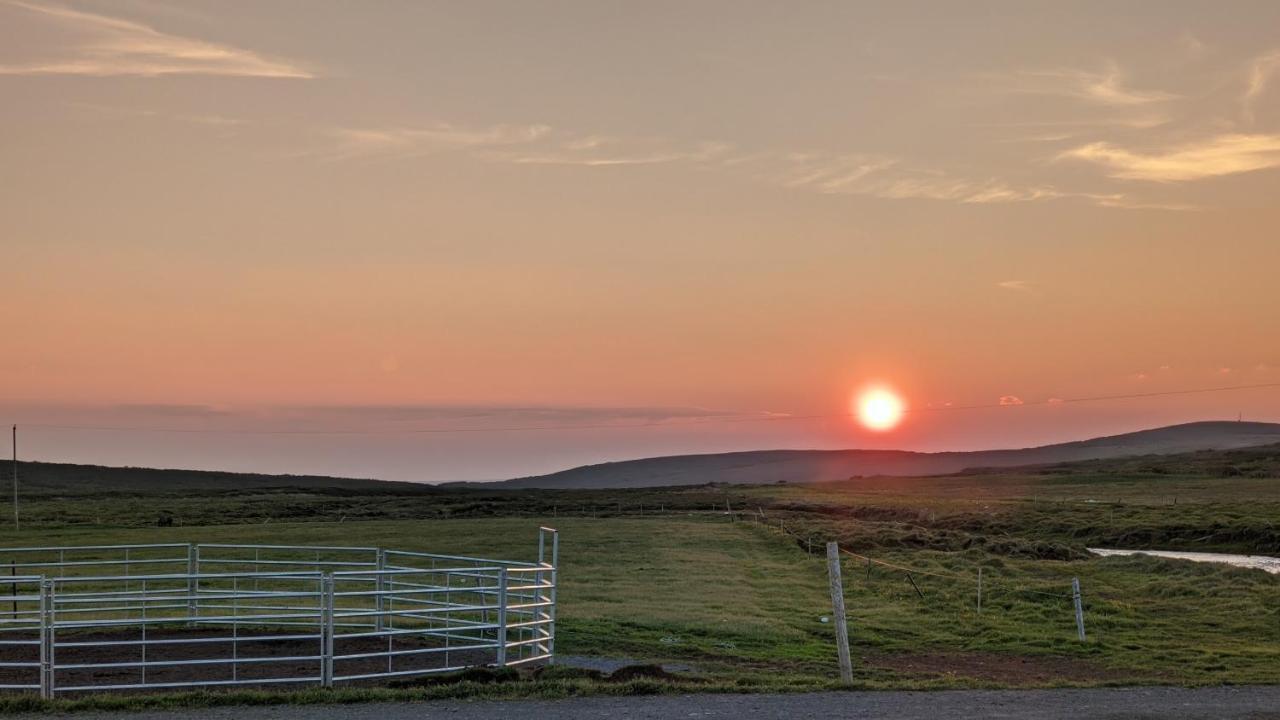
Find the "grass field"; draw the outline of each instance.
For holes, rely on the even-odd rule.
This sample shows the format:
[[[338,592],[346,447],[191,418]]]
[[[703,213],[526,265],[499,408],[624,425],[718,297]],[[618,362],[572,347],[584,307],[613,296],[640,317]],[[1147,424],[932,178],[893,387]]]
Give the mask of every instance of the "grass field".
[[[362,494],[358,488],[259,488],[243,493],[218,489],[92,495],[66,490],[35,496],[25,508],[29,524],[20,532],[0,531],[3,546],[180,541],[379,545],[428,551],[532,559],[539,523],[562,530],[558,653],[687,663],[705,690],[828,688],[836,675],[830,608],[822,543],[829,539],[877,563],[846,556],[845,585],[859,686],[876,688],[1145,683],[1280,683],[1280,577],[1230,567],[1139,557],[1091,558],[1086,545],[1274,553],[1280,549],[1280,482],[1264,477],[1124,472],[1089,466],[1074,472],[967,475],[917,479],[863,479],[825,486],[701,487],[607,492],[467,491]],[[606,685],[562,674],[559,680],[485,686],[484,694],[657,691],[664,685]],[[1068,593],[1073,576],[1083,583],[1088,640],[1078,642]],[[976,612],[976,574],[983,569],[983,613]],[[480,692],[465,687],[418,689],[416,693]]]

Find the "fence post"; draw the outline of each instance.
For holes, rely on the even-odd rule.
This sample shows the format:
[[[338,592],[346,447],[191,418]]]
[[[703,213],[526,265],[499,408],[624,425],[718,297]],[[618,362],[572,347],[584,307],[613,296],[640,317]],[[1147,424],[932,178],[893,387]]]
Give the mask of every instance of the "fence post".
[[[1080,584],[1078,578],[1073,578],[1072,587],[1074,608],[1079,640],[1083,643],[1086,639]]]
[[[851,684],[853,680],[847,624],[842,584],[838,544],[834,542],[827,542],[827,555],[830,590],[833,607],[833,618],[835,626],[841,677],[842,683]]]
[[[199,590],[198,574],[199,570],[199,545],[189,542],[188,547],[187,569],[188,579],[188,596],[187,600],[189,624],[194,625],[194,619],[198,616],[199,610],[197,598]]]
[[[506,667],[507,635],[507,597],[508,575],[506,566],[499,568],[497,595],[498,599],[496,636],[498,645],[496,663],[498,667]]]
[[[333,576],[331,572],[324,572],[320,579],[322,606],[321,618],[322,622],[321,640],[322,646],[321,681],[322,686],[328,688],[333,686],[334,622],[335,593]]]
[[[54,698],[55,681],[54,665],[55,661],[54,650],[54,582],[49,579],[42,579],[40,585],[40,676],[39,681],[41,698],[50,699]]]
[[[558,547],[559,543],[558,530],[552,530],[551,570],[550,580],[551,579],[549,616],[548,663],[553,665],[555,661],[554,651],[557,607],[558,569]]]
[[[982,579],[983,569],[979,566],[977,573],[977,614],[981,614],[982,610]]]
[[[375,598],[375,631],[380,632],[385,631],[384,602],[384,593],[386,589],[386,576],[384,572],[386,568],[386,558],[384,549],[378,548],[376,552],[376,562],[375,587],[376,591]]]

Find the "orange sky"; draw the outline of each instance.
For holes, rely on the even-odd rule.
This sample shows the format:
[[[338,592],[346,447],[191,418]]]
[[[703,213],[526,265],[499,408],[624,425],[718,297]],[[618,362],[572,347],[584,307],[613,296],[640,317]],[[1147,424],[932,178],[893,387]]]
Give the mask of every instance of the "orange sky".
[[[572,426],[558,432],[298,438],[29,429],[30,458],[343,473],[426,480],[491,478],[644,454],[772,447],[896,446],[945,450],[1039,443],[1211,416],[1280,420],[1280,391],[1262,390],[1064,407],[945,412],[930,407],[1280,382],[1280,304],[1276,298],[1280,174],[1280,5],[1239,2],[1229,14],[1200,3],[1162,3],[1158,12],[1100,2],[1053,8],[1010,2],[922,8],[907,4],[595,3],[246,4],[0,0],[0,213],[4,244],[0,405],[13,422],[216,431]],[[896,384],[914,410],[898,431],[872,437],[844,420],[722,422],[725,418],[839,414],[869,378]],[[676,421],[673,427],[639,429],[578,427]]]

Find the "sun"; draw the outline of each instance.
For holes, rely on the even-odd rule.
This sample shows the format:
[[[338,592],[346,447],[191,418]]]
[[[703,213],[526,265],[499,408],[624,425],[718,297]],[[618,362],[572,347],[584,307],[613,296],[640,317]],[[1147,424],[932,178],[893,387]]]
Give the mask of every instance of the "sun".
[[[856,397],[856,410],[858,419],[863,426],[871,430],[881,432],[889,430],[898,425],[905,411],[905,406],[901,397],[891,389],[883,386],[869,387]]]

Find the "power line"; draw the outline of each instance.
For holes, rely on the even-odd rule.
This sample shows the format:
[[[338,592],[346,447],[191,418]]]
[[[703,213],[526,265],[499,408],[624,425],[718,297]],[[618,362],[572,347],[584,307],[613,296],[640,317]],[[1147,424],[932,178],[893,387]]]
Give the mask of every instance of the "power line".
[[[731,415],[690,419],[686,421],[653,421],[641,423],[600,423],[549,425],[383,429],[353,428],[332,430],[220,428],[186,428],[143,426],[108,426],[43,423],[23,423],[24,427],[64,430],[201,434],[266,435],[298,436],[447,434],[551,431],[597,429],[616,430],[662,428],[716,424],[799,421],[851,417],[851,412],[803,415]],[[987,409],[1014,409],[1022,407],[1129,400],[1223,392],[1280,388],[1280,382],[1268,383],[1068,398],[1052,398],[1027,402],[932,406],[904,410],[905,413],[964,411]]]

